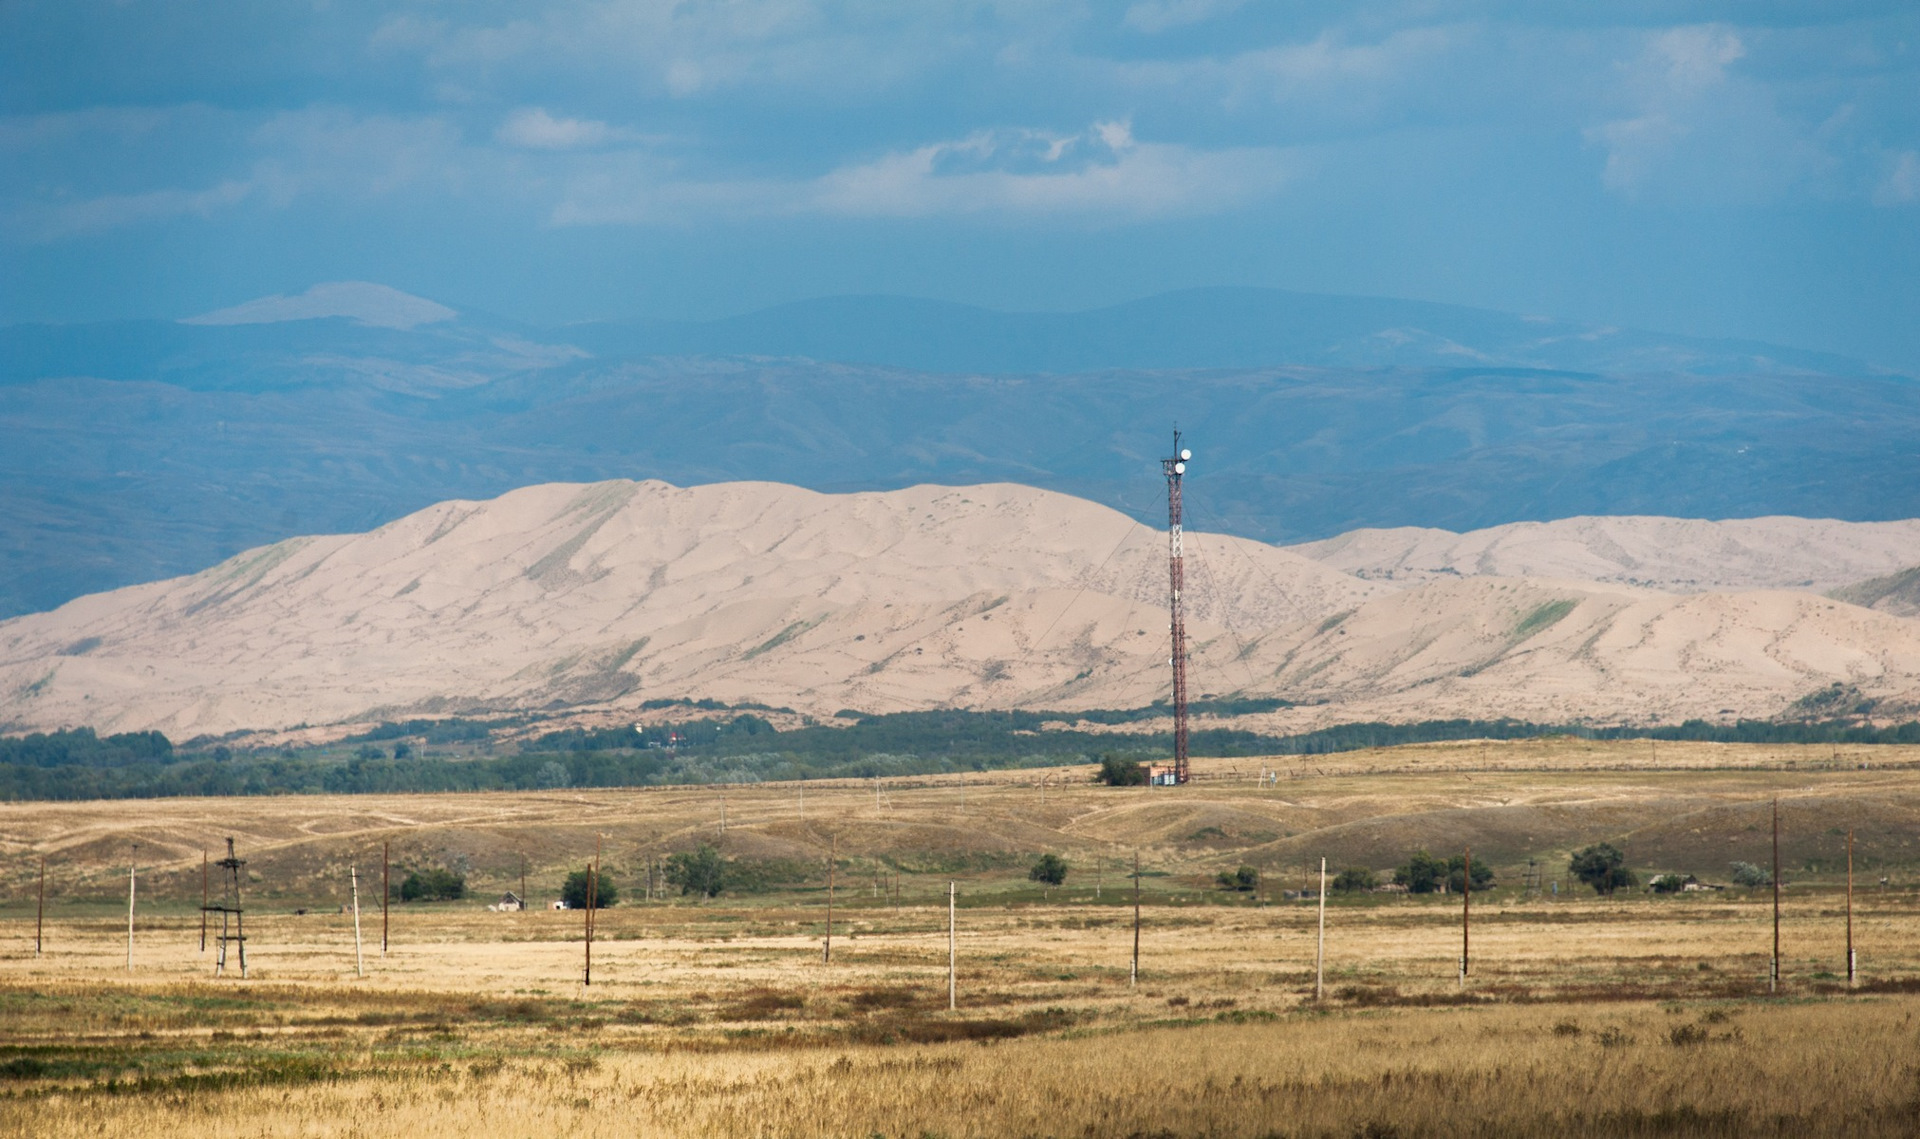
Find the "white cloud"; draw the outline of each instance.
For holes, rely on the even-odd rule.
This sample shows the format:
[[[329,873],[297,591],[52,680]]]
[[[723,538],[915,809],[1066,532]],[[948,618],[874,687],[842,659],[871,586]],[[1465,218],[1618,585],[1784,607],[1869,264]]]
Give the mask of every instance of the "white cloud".
[[[983,131],[850,165],[809,180],[696,182],[668,178],[665,171],[628,158],[578,177],[550,220],[557,225],[664,222],[696,213],[766,216],[797,215],[903,218],[978,216],[1055,216],[1095,225],[1218,212],[1273,194],[1288,180],[1292,168],[1281,150],[1257,147],[1210,150],[1135,140],[1129,123],[1109,120],[1072,135],[1030,130]]]
[[[553,117],[544,108],[522,108],[509,116],[496,131],[496,139],[508,145],[529,149],[566,150],[603,146],[617,139],[621,135],[601,121]]]
[[[192,216],[205,218],[241,202],[259,190],[252,180],[229,180],[204,189],[162,189],[139,193],[101,195],[77,201],[30,205],[11,212],[9,227],[28,240],[48,241],[140,224]]]

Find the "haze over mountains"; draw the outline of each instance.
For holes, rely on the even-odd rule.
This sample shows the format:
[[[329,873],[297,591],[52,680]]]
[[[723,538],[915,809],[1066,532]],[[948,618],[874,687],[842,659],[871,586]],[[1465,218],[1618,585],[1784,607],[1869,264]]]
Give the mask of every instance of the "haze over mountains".
[[[1143,707],[1166,693],[1165,535],[1097,504],[1010,483],[834,495],[763,482],[694,487],[615,481],[529,487],[488,502],[445,502],[365,534],[302,537],[252,551],[192,577],[127,588],[0,624],[0,728],[159,728],[175,736],[438,715],[528,711],[630,719],[647,699],[700,698],[781,705],[812,716],[946,707],[1076,709]],[[1824,544],[1843,550],[1848,571],[1886,576],[1920,547],[1920,523],[1861,525],[1780,518],[1724,523],[1645,518],[1575,522],[1461,537],[1455,545],[1498,552],[1490,569],[1615,567],[1697,588],[1702,550],[1711,558],[1720,591],[1680,593],[1614,582],[1526,576],[1357,577],[1330,564],[1382,546],[1380,534],[1292,549],[1194,531],[1188,545],[1196,693],[1281,698],[1301,705],[1241,721],[1277,731],[1351,720],[1516,716],[1543,722],[1663,723],[1866,708],[1879,717],[1920,712],[1920,621],[1781,586],[1783,577],[1819,576],[1809,554]],[[1404,553],[1392,566],[1435,564]]]
[[[1241,289],[1182,292],[1088,313],[1012,314],[894,298],[839,298],[706,323],[643,322],[534,329],[369,284],[339,283],[174,321],[0,330],[0,616],[47,609],[85,593],[197,571],[248,547],[302,534],[364,530],[448,498],[485,498],[539,482],[651,477],[684,485],[747,478],[836,491],[1007,480],[1077,494],[1148,521],[1160,511],[1156,461],[1177,421],[1200,454],[1189,501],[1194,525],[1274,542],[1318,540],[1363,527],[1441,527],[1459,532],[1517,521],[1622,514],[1733,518],[1782,514],[1862,521],[1920,517],[1920,387],[1853,360],[1771,346],[1699,340],[1418,303]]]

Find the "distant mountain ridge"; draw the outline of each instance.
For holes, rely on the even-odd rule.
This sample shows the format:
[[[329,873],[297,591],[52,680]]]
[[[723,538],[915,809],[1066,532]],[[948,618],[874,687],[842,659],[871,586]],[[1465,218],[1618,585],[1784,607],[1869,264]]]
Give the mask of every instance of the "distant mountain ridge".
[[[1273,542],[1321,540],[1357,529],[1415,526],[1467,531],[1521,521],[1627,514],[1717,519],[1785,515],[1861,521],[1920,517],[1920,384],[1838,358],[1625,332],[1410,302],[1304,297],[1267,290],[1197,290],[1079,314],[1007,314],[931,302],[841,297],[721,321],[536,328],[363,283],[337,283],[178,321],[0,328],[0,616],[50,608],[82,594],[196,571],[248,548],[300,534],[365,530],[444,499],[489,497],[532,483],[654,477],[683,485],[759,478],[836,491],[1013,481],[1087,497],[1149,521],[1161,512],[1157,459],[1177,422],[1199,451],[1188,502],[1198,525]],[[862,354],[943,369],[843,362]]]

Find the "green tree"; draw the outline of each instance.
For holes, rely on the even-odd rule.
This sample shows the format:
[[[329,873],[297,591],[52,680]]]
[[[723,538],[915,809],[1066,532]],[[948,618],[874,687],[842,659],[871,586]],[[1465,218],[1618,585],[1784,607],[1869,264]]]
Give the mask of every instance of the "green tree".
[[[711,845],[703,844],[694,851],[677,853],[668,858],[665,870],[666,881],[679,889],[681,894],[708,897],[718,896],[727,886],[732,862],[721,857]]]
[[[1592,887],[1596,893],[1609,896],[1618,888],[1636,885],[1637,877],[1624,864],[1624,854],[1610,844],[1602,843],[1587,847],[1572,856],[1569,863],[1569,873]]]
[[[1394,871],[1394,883],[1406,886],[1409,892],[1418,894],[1438,891],[1452,869],[1446,861],[1434,858],[1423,849],[1411,855],[1408,862]]]
[[[1056,854],[1048,853],[1041,856],[1029,871],[1029,879],[1049,886],[1058,886],[1063,884],[1067,876],[1069,869],[1067,862]]]
[[[1242,892],[1251,892],[1257,888],[1259,880],[1258,870],[1250,866],[1242,865],[1232,872],[1222,871],[1217,876],[1218,884],[1224,889]]]
[[[1765,868],[1751,863],[1736,861],[1731,864],[1730,875],[1736,885],[1751,888],[1771,885],[1773,880],[1771,872]]]
[[[1357,867],[1349,867],[1339,872],[1330,883],[1330,889],[1335,892],[1348,893],[1374,890],[1377,885],[1377,878],[1373,870]]]
[[[1447,864],[1448,872],[1447,876],[1448,888],[1451,892],[1460,893],[1465,890],[1466,870],[1466,858],[1464,854],[1454,856],[1448,859]],[[1472,863],[1472,885],[1474,890],[1479,891],[1489,888],[1493,883],[1495,875],[1491,867],[1483,861]]]
[[[1148,781],[1148,773],[1145,765],[1118,755],[1108,753],[1101,756],[1100,767],[1095,776],[1096,781],[1111,786],[1145,786]]]
[[[466,885],[463,877],[443,868],[433,867],[410,871],[399,886],[399,895],[402,902],[423,901],[458,900],[464,896]]]
[[[570,873],[564,882],[561,894],[563,901],[569,909],[586,909],[588,905],[589,883],[589,871],[582,869]],[[602,874],[592,883],[595,908],[606,908],[618,903],[618,891],[616,886]]]

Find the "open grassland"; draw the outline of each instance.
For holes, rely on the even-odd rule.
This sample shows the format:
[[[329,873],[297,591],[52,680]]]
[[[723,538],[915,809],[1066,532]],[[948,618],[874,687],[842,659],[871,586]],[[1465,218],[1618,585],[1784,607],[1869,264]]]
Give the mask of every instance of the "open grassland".
[[[496,1134],[1007,1136],[1914,1135],[1920,1123],[1920,776],[1910,751],[1671,745],[1619,744],[1538,741],[1407,748],[1302,761],[1204,763],[1194,786],[1151,790],[1088,787],[1083,769],[823,787],[762,786],[507,795],[191,800],[0,806],[8,860],[0,919],[0,1131],[24,1134]],[[1469,846],[1498,870],[1496,888],[1474,896],[1470,975],[1462,982],[1459,896],[1337,895],[1327,907],[1326,998],[1315,1001],[1316,907],[1294,896],[1309,861],[1388,869],[1418,847],[1448,854]],[[1567,851],[1601,840],[1623,846],[1637,871],[1687,871],[1719,883],[1730,860],[1768,863],[1773,799],[1782,805],[1783,990],[1767,995],[1771,891],[1598,897],[1565,881]],[[249,980],[215,979],[199,938],[200,851],[230,833],[248,862]],[[588,986],[580,912],[484,910],[527,867],[529,893],[545,899],[599,841],[623,903],[599,915]],[[647,861],[706,842],[737,862],[741,887],[705,903],[646,898]],[[476,897],[457,903],[395,905],[384,955],[377,883],[383,842],[400,862],[464,867]],[[1845,832],[1855,831],[1857,989],[1845,979]],[[1073,865],[1066,885],[1047,891],[1025,877],[1034,856],[1050,850]],[[357,973],[345,869],[361,868],[365,977]],[[957,883],[957,1009],[947,1003],[947,883]],[[1134,854],[1141,858],[1141,977],[1130,985]],[[50,869],[44,953],[34,955],[36,873],[43,853]],[[141,863],[132,970],[127,967],[126,859]],[[1245,863],[1264,872],[1254,892],[1220,890],[1214,875]],[[822,961],[828,855],[835,861],[832,962]]]

